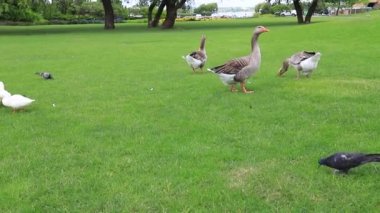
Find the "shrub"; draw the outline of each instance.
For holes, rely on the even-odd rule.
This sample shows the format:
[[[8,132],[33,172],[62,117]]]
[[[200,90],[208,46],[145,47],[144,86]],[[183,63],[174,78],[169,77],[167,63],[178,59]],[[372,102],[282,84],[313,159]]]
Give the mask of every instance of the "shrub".
[[[266,3],[262,3],[255,6],[255,11],[256,13],[265,14],[269,14],[271,11],[271,5]]]
[[[272,14],[281,13],[283,11],[290,11],[291,9],[291,7],[287,5],[283,4],[277,4],[279,5],[275,5],[271,7],[271,12]]]
[[[4,14],[5,20],[17,21],[30,22],[38,22],[42,20],[42,15],[39,14],[34,12],[29,9],[25,9],[27,10],[10,10],[8,13]]]

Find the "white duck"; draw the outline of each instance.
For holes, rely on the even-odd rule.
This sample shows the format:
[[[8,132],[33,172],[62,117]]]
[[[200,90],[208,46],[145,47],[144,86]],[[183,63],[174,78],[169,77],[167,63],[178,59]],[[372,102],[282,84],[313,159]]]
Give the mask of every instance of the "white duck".
[[[12,94],[8,94],[4,96],[2,100],[2,104],[7,107],[14,109],[12,110],[14,111],[25,108],[33,102],[36,100],[34,100],[29,98],[21,95],[20,94],[10,95]]]
[[[0,101],[6,96],[10,95],[10,93],[9,92],[5,90],[4,83],[0,81]]]
[[[311,73],[317,68],[319,60],[320,60],[321,54],[320,52],[315,52],[304,51],[293,54],[291,57],[284,60],[282,67],[279,70],[278,75],[281,76],[286,72],[287,72],[289,65],[293,66],[297,71],[297,79],[299,79],[301,73],[307,77],[310,77]]]
[[[251,93],[254,91],[247,90],[245,85],[248,78],[259,70],[261,62],[261,53],[258,41],[260,34],[265,32],[269,32],[269,30],[262,26],[257,26],[254,31],[251,40],[251,53],[250,55],[234,59],[231,60],[222,65],[213,68],[207,69],[210,71],[218,75],[222,82],[226,85],[230,85],[231,92],[237,91],[235,87],[235,83],[240,83],[241,88],[243,93]]]
[[[191,53],[185,56],[182,56],[182,58],[186,60],[187,64],[192,68],[193,72],[195,72],[195,69],[201,69],[203,72],[203,67],[205,64],[207,60],[207,56],[205,46],[206,37],[203,34],[201,38],[200,46],[199,50],[191,52]]]
[[[4,90],[5,88],[4,84],[1,80],[0,82],[0,90]]]

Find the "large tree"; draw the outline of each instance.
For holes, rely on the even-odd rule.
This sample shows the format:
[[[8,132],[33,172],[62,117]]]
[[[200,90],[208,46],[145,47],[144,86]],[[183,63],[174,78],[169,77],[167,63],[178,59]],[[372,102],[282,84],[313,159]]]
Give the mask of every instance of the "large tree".
[[[148,6],[149,6],[149,5],[151,1],[149,0],[139,0],[139,3],[138,1],[137,6],[141,7]]]
[[[150,7],[149,5],[148,12],[148,26],[149,28],[153,27],[157,27],[159,23],[159,21],[166,4],[166,0],[151,0]],[[153,11],[158,3],[159,5],[159,6],[154,17],[153,19]]]
[[[304,23],[309,23],[311,22],[311,18],[314,13],[316,9],[318,4],[318,0],[312,0],[311,4],[305,17]]]
[[[187,0],[151,0],[150,5],[148,9],[148,27],[157,27],[163,11],[165,7],[166,9],[166,15],[164,20],[162,24],[162,28],[166,29],[171,28],[173,28],[175,21],[177,17],[177,10],[183,7]],[[156,13],[153,19],[153,14],[154,8],[158,5],[159,5]]]
[[[318,0],[312,0],[311,4],[305,17],[305,19],[304,20],[303,13],[303,9],[300,0],[293,0],[294,7],[296,11],[297,15],[297,20],[299,24],[301,24],[306,23],[306,24],[311,22],[311,18],[314,13],[318,3]]]
[[[115,28],[114,19],[114,13],[111,0],[102,0],[103,5],[104,9],[105,18],[104,23],[104,29],[109,30],[109,29],[113,29]]]
[[[162,28],[166,29],[174,27],[175,21],[177,17],[177,13],[178,9],[182,8],[186,1],[187,0],[166,0],[166,16],[163,23],[162,24]]]

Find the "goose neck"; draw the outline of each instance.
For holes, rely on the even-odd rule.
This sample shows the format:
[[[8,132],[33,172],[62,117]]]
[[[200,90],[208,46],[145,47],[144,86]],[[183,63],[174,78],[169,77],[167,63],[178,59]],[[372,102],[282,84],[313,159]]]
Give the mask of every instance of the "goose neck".
[[[252,53],[256,48],[257,50],[258,44],[258,40],[259,34],[255,33],[254,34],[252,37],[251,42],[251,47]]]
[[[200,50],[204,50],[205,48],[205,44],[206,38],[204,37],[202,37],[200,45]]]

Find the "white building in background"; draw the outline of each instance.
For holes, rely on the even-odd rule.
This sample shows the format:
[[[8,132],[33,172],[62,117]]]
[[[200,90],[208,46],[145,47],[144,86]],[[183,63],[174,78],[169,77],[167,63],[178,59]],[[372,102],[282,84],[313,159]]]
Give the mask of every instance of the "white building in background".
[[[266,1],[264,0],[194,0],[195,5],[193,6],[197,7],[202,4],[215,3],[219,4],[218,5],[218,8],[229,8],[233,7],[242,8],[253,8],[258,4]]]
[[[217,3],[219,8],[237,7],[244,8],[252,8],[256,5],[260,3],[265,2],[265,0],[193,0],[194,4],[192,4],[193,7],[197,7],[202,4],[215,3]],[[129,7],[136,5],[138,2],[138,0],[122,0],[123,5]]]
[[[264,0],[194,0],[194,4],[191,6],[195,8],[199,6],[202,4],[217,3],[218,7],[218,12],[211,15],[211,17],[221,17],[236,18],[240,18],[253,17],[254,15],[254,8],[256,4],[266,1]]]
[[[254,8],[250,8],[246,10],[241,10],[240,12],[237,8],[237,10],[229,11],[228,8],[223,8],[221,9],[226,9],[221,11],[220,10],[216,13],[214,13],[210,16],[215,18],[219,17],[236,18],[244,18],[253,17],[254,15]]]

